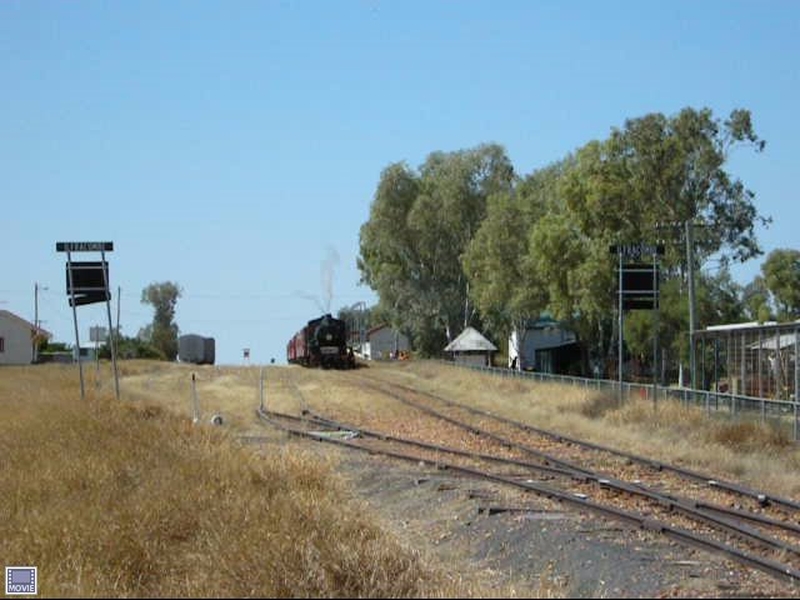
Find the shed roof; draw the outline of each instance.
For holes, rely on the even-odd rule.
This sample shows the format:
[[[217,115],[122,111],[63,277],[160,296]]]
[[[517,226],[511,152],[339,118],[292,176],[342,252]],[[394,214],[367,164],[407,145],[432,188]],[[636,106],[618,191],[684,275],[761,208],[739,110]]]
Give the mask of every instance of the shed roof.
[[[7,310],[2,309],[0,312],[0,317],[7,318],[11,321],[15,322],[19,325],[32,331],[32,332],[36,332],[36,326],[23,318]],[[49,339],[52,337],[52,334],[39,326],[39,334]]]
[[[788,348],[795,346],[797,339],[797,335],[793,332],[784,334],[773,336],[751,344],[747,347],[752,350],[761,349],[772,350]]]
[[[496,351],[497,347],[488,340],[478,331],[471,327],[467,327],[451,342],[443,349],[447,352],[482,351]]]

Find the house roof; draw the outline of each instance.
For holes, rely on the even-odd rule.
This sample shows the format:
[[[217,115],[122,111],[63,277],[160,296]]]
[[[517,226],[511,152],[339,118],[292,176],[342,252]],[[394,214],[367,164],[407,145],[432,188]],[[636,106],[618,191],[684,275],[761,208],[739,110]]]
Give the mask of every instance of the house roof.
[[[367,337],[376,332],[389,327],[390,326],[386,324],[382,324],[371,328],[365,332]]]
[[[36,326],[28,321],[9,311],[5,310],[0,310],[0,318],[6,318],[17,323],[17,324],[34,332],[36,331]],[[49,339],[52,337],[52,334],[39,326],[39,333]]]
[[[443,349],[447,352],[482,351],[496,351],[497,347],[488,340],[478,331],[471,327],[468,327],[451,342]]]

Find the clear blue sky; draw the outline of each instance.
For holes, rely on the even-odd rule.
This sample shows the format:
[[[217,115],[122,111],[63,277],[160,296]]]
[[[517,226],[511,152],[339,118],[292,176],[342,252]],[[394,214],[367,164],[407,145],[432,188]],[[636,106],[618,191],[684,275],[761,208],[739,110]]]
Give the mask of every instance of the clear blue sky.
[[[182,332],[215,337],[218,364],[242,364],[242,348],[251,347],[251,363],[284,362],[288,337],[321,310],[377,300],[371,290],[358,284],[358,239],[382,169],[398,160],[417,168],[432,150],[453,151],[492,141],[504,146],[518,173],[527,174],[651,111],[674,116],[682,107],[709,107],[722,119],[734,108],[751,109],[757,133],[767,141],[765,152],[738,151],[728,168],[756,193],[757,208],[775,222],[758,233],[764,250],[799,247],[796,185],[800,131],[800,1],[624,1],[505,0],[425,1],[394,0],[213,2],[203,1],[48,2],[4,0],[0,5],[0,189],[1,214],[0,306],[33,321],[35,282],[48,288],[40,294],[40,317],[57,340],[74,343],[72,316],[65,294],[65,255],[54,252],[56,241],[114,241],[110,255],[112,290],[121,287],[121,332],[131,336],[152,320],[152,308],[139,302],[142,289],[152,282],[175,281],[183,288],[176,318]],[[87,340],[90,325],[107,323],[104,304],[78,308],[80,339]],[[733,269],[737,281],[747,282],[756,274],[763,258]],[[82,254],[75,260],[97,260],[97,254]]]

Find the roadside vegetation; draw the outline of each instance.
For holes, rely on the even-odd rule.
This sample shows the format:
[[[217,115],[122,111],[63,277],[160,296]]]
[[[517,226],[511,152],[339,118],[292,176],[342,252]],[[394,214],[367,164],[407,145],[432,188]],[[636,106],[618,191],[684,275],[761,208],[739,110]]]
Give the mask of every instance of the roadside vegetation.
[[[0,446],[0,555],[6,563],[38,566],[41,596],[130,597],[513,597],[520,591],[492,579],[491,573],[465,572],[413,547],[355,497],[330,454],[284,440],[260,447],[239,444],[239,435],[265,435],[252,416],[258,403],[259,368],[200,367],[155,361],[121,361],[121,402],[114,401],[109,364],[102,365],[98,386],[92,369],[85,369],[87,398],[81,401],[75,366],[5,367],[0,374],[0,396],[5,414]],[[708,419],[697,411],[674,404],[653,405],[644,399],[625,402],[582,388],[495,377],[428,361],[370,365],[370,374],[450,397],[547,429],[739,481],[784,496],[800,498],[800,451],[784,437],[761,425]],[[265,402],[270,408],[287,412],[300,411],[299,393],[318,410],[333,408],[381,419],[396,418],[393,403],[354,383],[348,374],[270,366],[265,371]],[[225,416],[224,427],[192,425],[191,374],[195,374],[202,422],[214,411]],[[560,597],[566,593],[557,573],[541,573],[541,588],[524,592],[540,597]]]
[[[3,369],[0,383],[4,420],[0,444],[0,553],[5,563],[38,566],[41,596],[114,597],[455,597],[485,594],[433,567],[414,549],[403,545],[373,522],[368,512],[348,494],[328,462],[318,456],[285,449],[266,457],[235,443],[225,428],[198,427],[166,405],[144,400],[115,402],[112,394],[98,393],[88,384],[86,401],[80,399],[74,366],[46,365]],[[171,370],[146,363],[130,371],[150,373],[154,380]]]

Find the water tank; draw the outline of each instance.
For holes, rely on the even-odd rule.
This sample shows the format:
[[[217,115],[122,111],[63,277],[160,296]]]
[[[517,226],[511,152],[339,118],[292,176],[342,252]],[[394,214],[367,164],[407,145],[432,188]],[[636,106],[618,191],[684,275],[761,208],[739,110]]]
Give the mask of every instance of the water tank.
[[[179,337],[178,344],[178,357],[181,362],[199,364],[214,364],[215,358],[215,343],[214,338],[208,338],[195,334],[187,334]]]

